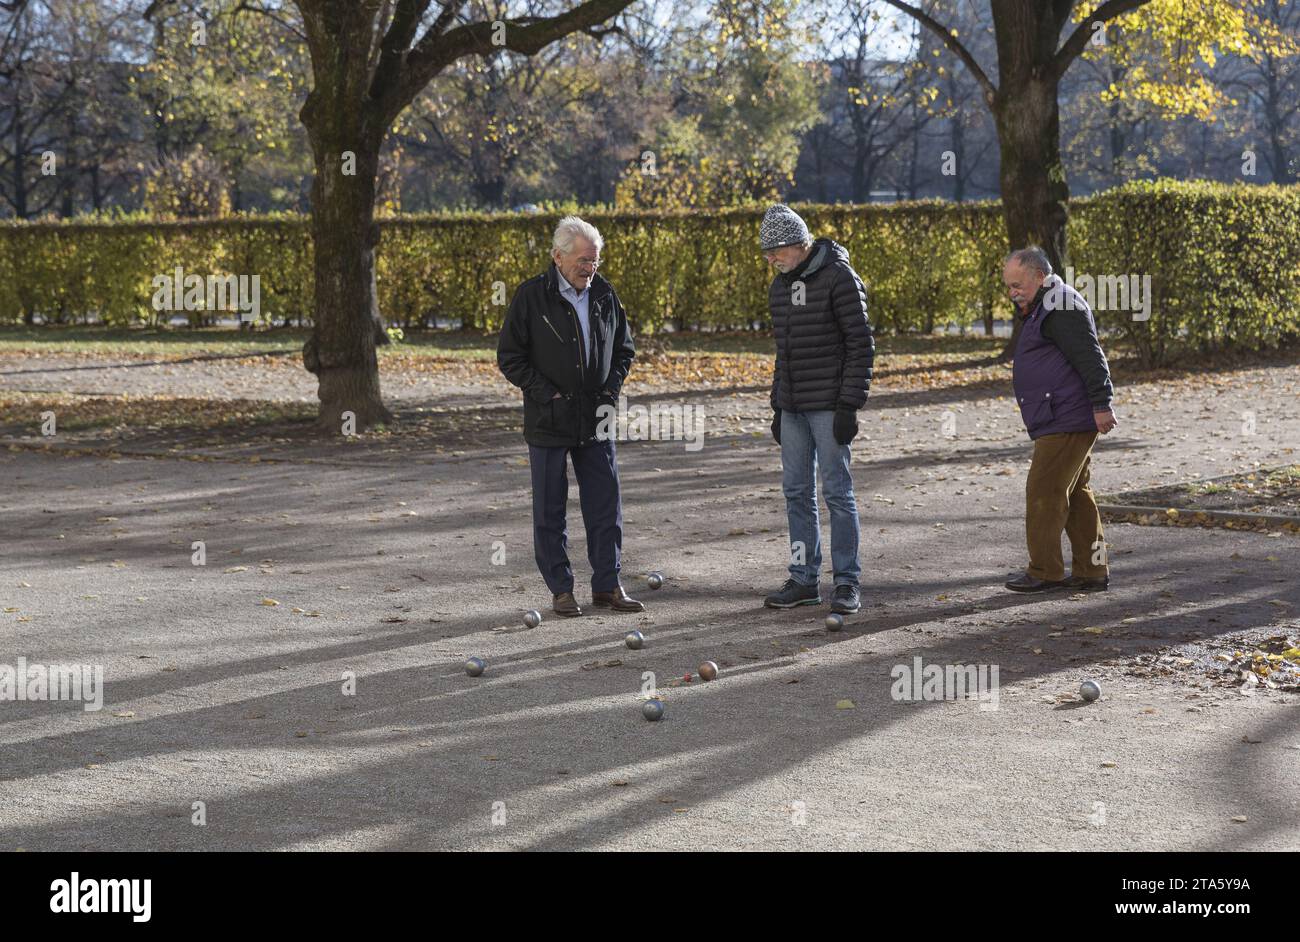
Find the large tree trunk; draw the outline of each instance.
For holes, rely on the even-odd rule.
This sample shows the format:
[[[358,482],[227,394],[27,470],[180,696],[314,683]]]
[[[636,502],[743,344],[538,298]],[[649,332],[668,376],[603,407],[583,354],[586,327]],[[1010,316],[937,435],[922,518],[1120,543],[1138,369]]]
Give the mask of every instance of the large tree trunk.
[[[990,0],[1000,75],[996,86],[953,29],[949,29],[924,10],[906,0],[884,0],[923,24],[962,60],[981,87],[995,119],[1001,152],[1000,183],[1004,217],[1012,251],[1035,243],[1044,249],[1056,271],[1063,271],[1067,256],[1066,233],[1068,189],[1060,156],[1058,88],[1062,76],[1090,40],[1096,27],[1147,4],[1152,0],[1105,0],[1074,26],[1066,42],[1058,48],[1060,37],[1078,0]],[[1013,357],[1022,321],[1015,317],[1012,338],[999,357],[1005,362]]]
[[[320,408],[317,425],[322,431],[338,435],[344,428],[345,412],[355,415],[355,432],[393,420],[381,397],[376,349],[378,314],[374,272],[378,227],[374,220],[375,184],[382,128],[377,134],[358,111],[329,101],[317,88],[307,100],[302,115],[314,152],[315,174],[311,190],[315,288],[313,332],[304,349],[304,365],[318,377]],[[355,173],[343,173],[343,152],[355,154]]]
[[[1005,82],[996,95],[993,108],[1001,150],[1000,184],[1004,218],[1010,246],[1013,250],[1036,244],[1046,252],[1056,272],[1062,273],[1067,259],[1066,227],[1068,216],[1068,188],[1060,153],[1058,84],[1055,79],[1034,77],[1022,82]],[[1017,316],[1014,320],[1013,335],[999,357],[1004,362],[1012,359],[1019,336],[1022,322]]]
[[[318,376],[319,428],[336,435],[345,429],[344,413],[354,413],[356,432],[393,418],[381,400],[376,345],[386,339],[378,316],[374,264],[379,230],[373,221],[380,153],[387,129],[433,78],[454,61],[472,54],[487,57],[506,50],[529,56],[575,32],[590,31],[625,9],[632,0],[588,0],[554,17],[528,17],[522,20],[458,22],[463,3],[445,3],[432,15],[429,0],[294,0],[302,15],[302,27],[312,62],[313,86],[299,114],[312,147],[315,172],[311,192],[315,287],[313,332],[303,349],[304,365]]]

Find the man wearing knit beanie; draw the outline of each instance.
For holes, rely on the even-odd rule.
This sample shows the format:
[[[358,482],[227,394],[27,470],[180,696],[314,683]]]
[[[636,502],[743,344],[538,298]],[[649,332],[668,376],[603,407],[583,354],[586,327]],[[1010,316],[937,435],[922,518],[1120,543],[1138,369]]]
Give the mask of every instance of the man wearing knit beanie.
[[[829,239],[813,239],[804,220],[784,203],[769,207],[760,226],[760,249],[777,272],[768,291],[777,358],[770,400],[774,413],[772,432],[782,451],[783,480],[791,542],[789,577],[782,588],[765,598],[766,607],[787,608],[822,603],[819,586],[822,554],[815,473],[820,468],[822,491],[829,511],[834,588],[830,610],[846,615],[860,608],[859,521],[850,468],[850,444],[858,431],[856,413],[866,404],[874,360],[874,342],[867,315],[865,289],[844,248]]]

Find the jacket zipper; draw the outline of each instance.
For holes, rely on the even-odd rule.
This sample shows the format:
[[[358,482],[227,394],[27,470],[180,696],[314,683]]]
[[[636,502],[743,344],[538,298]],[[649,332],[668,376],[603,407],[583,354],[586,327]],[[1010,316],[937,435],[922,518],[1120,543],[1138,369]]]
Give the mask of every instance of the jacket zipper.
[[[547,324],[548,326],[561,342],[563,343],[563,338],[561,337],[556,329],[545,315],[543,315],[543,319]]]
[[[786,354],[784,361],[786,378],[790,393],[791,408],[794,409],[795,405],[795,393],[791,369],[789,340],[790,336],[790,322],[793,313],[791,304],[791,309],[787,314],[783,332],[785,339]]]
[[[566,299],[565,303],[570,313],[575,334],[575,344],[578,349],[578,363],[580,374],[580,390],[585,388],[585,368],[582,361],[582,335],[577,319],[576,312],[571,304]],[[584,439],[582,424],[582,410],[579,406],[578,413],[578,440],[580,445]],[[582,402],[580,396],[578,402]]]
[[[583,362],[583,350],[582,335],[576,312],[571,304],[565,301],[571,316],[575,333],[575,342],[578,348],[578,363],[582,384],[585,388],[585,365]]]

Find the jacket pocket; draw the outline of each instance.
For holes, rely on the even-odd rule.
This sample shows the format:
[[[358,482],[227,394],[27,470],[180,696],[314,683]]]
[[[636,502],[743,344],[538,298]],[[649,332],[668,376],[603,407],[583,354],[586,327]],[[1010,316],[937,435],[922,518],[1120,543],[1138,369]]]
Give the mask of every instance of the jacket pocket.
[[[568,363],[572,353],[572,343],[564,337],[555,323],[546,313],[538,313],[539,324],[533,334],[532,359],[535,366],[544,373],[554,371],[558,365]]]
[[[1037,391],[1018,397],[1022,419],[1027,430],[1030,434],[1050,424],[1054,417],[1054,403],[1052,391]]]
[[[577,438],[577,409],[575,399],[572,395],[563,395],[559,398],[553,398],[541,411],[538,430],[561,438]]]

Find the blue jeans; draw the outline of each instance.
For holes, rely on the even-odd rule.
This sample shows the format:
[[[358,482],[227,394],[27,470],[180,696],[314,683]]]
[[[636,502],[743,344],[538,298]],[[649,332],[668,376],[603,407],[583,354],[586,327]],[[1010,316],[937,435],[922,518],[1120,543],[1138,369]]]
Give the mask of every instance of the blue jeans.
[[[816,481],[816,471],[820,468],[825,501],[831,517],[831,551],[835,584],[858,585],[860,576],[858,553],[860,532],[858,513],[850,468],[850,447],[837,443],[832,432],[834,411],[796,413],[782,410],[781,423],[781,451],[783,470],[783,489],[787,504],[791,546],[790,574],[802,585],[818,585],[822,557]]]

